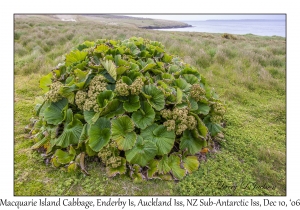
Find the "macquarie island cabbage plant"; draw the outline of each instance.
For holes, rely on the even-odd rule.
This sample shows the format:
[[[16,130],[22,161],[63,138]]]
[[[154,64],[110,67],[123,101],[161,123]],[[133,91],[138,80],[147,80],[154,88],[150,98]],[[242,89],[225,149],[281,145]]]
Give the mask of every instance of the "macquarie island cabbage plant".
[[[30,134],[35,143],[32,148],[45,152],[44,156],[50,160],[54,167],[66,167],[68,171],[80,170],[88,175],[84,164],[86,157],[98,156],[106,168],[107,175],[111,177],[121,174],[128,174],[135,180],[158,178],[165,179],[182,179],[185,175],[198,169],[200,151],[204,148],[209,148],[212,143],[212,137],[217,135],[221,130],[220,124],[225,111],[224,107],[213,90],[209,88],[204,77],[200,75],[199,71],[175,56],[165,52],[164,47],[160,42],[134,37],[123,41],[101,39],[94,42],[86,41],[65,56],[65,62],[59,65],[47,75],[41,78],[40,85],[45,94],[37,98],[35,102],[34,115],[29,126]]]

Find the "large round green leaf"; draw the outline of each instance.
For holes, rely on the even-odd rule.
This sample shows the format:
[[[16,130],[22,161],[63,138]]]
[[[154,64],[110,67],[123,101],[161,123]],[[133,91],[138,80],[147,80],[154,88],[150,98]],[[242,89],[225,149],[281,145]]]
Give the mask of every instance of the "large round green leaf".
[[[185,170],[181,168],[181,161],[179,157],[175,155],[170,155],[169,160],[169,165],[171,169],[172,173],[173,174],[175,178],[180,179],[182,179],[185,175],[186,174]]]
[[[149,179],[154,178],[154,176],[158,170],[158,165],[159,161],[155,159],[153,159],[148,163],[147,168],[148,168],[147,172],[147,176]]]
[[[45,137],[41,140],[34,144],[31,148],[32,149],[37,149],[42,146],[46,144],[46,143],[50,141],[51,137],[50,139],[50,136],[46,136],[48,137]]]
[[[116,142],[119,150],[123,150],[125,151],[131,149],[134,145],[136,141],[137,137],[136,133],[134,132],[130,132],[124,135],[125,136],[121,136],[119,137],[114,139]]]
[[[44,101],[43,96],[42,99],[43,101],[42,102],[38,102],[38,103],[35,108],[36,112],[36,114],[35,112],[36,116],[39,116],[40,118],[44,116],[44,112],[46,109],[47,108],[50,106],[51,102],[48,100]]]
[[[160,174],[165,174],[169,172],[170,172],[171,168],[170,169],[168,157],[167,155],[164,155],[160,161],[159,160],[158,166],[158,170]]]
[[[79,89],[82,89],[84,87],[85,83],[88,78],[90,72],[88,71],[83,71],[79,69],[75,69],[74,71],[75,77],[76,75],[77,80],[75,84]]]
[[[174,82],[173,82],[175,86],[179,88],[184,91],[184,92],[189,91],[189,90],[191,86],[186,80],[182,78],[177,78],[179,79],[174,80]]]
[[[71,66],[73,63],[77,63],[83,61],[86,57],[88,53],[89,52],[84,51],[74,50],[75,51],[71,51],[70,53],[66,55],[65,65],[67,66]]]
[[[186,81],[190,84],[192,85],[200,82],[200,81],[195,75],[191,74],[184,74],[183,76]]]
[[[117,76],[116,66],[113,61],[109,60],[105,60],[101,61],[101,63],[103,66],[107,71],[110,76],[115,80],[116,80]]]
[[[197,100],[196,102],[193,98],[189,97],[188,96],[187,100],[184,100],[184,102],[175,106],[178,108],[190,107],[190,110],[195,113],[198,108]]]
[[[82,50],[87,48],[92,47],[95,45],[95,42],[87,41],[83,42],[82,44],[78,45],[77,49],[80,51],[82,51]]]
[[[177,88],[176,93],[176,103],[178,104],[182,103],[183,92],[182,91],[180,88]]]
[[[192,173],[192,172],[197,170],[199,167],[199,162],[197,157],[195,156],[186,156],[188,157],[184,157],[183,160],[183,166],[186,170],[188,173]]]
[[[137,79],[136,78],[144,76],[139,72],[139,66],[136,64],[131,63],[131,69],[127,76],[133,81]]]
[[[124,46],[128,47],[130,51],[131,54],[136,55],[140,53],[140,52],[139,48],[131,41],[125,40],[123,42]]]
[[[151,69],[156,66],[156,64],[152,59],[148,58],[147,62],[143,62],[142,60],[139,60],[139,62],[142,67],[141,71],[144,72],[145,72]]]
[[[119,54],[114,57],[114,58],[116,66],[127,66],[125,67],[129,66],[130,68],[130,63],[128,61],[124,60],[120,57],[123,57]]]
[[[117,118],[112,120],[112,138],[115,139],[119,137],[120,136],[124,136],[128,133],[133,131],[134,129],[134,124],[132,120],[126,115],[125,116],[121,116]]]
[[[198,102],[198,109],[195,111],[193,111],[194,113],[199,114],[208,115],[208,114],[210,110],[209,104],[208,106],[207,104],[200,102]]]
[[[65,126],[72,122],[75,116],[74,114],[73,116],[73,113],[72,108],[71,110],[70,108],[66,110],[65,115],[65,120],[64,118],[65,124],[64,122]]]
[[[179,145],[181,150],[187,149],[190,154],[194,154],[198,152],[202,149],[202,147],[206,146],[206,141],[199,138],[194,137],[194,136],[190,130],[185,130],[182,137],[181,137],[180,141],[180,145]]]
[[[174,145],[175,138],[175,134],[174,131],[168,131],[166,127],[162,125],[152,124],[154,125],[152,125],[141,131],[141,135],[145,140],[149,140],[153,142],[154,142],[158,149],[158,150],[157,154],[160,155],[168,154],[171,150]]]
[[[102,92],[98,95],[97,100],[98,103],[100,108],[103,108],[107,106],[110,100],[111,101],[112,101],[114,96],[114,95],[113,91],[109,90],[106,90]]]
[[[83,113],[84,115],[84,119],[87,123],[92,124],[93,124],[92,120],[96,113],[97,112],[91,111],[87,111],[86,109]]]
[[[94,50],[95,53],[107,53],[105,52],[109,50],[109,47],[106,45],[102,44],[98,45],[97,45]]]
[[[83,125],[79,119],[77,119],[76,114],[74,117],[71,109],[68,109],[66,113],[66,119],[64,125],[64,129],[61,135],[55,140],[55,144],[60,147],[65,148],[69,146],[70,145],[78,144],[82,132],[83,126]]]
[[[89,132],[90,125],[87,123],[85,124],[84,125],[79,139],[79,143],[83,142],[89,139],[88,130]]]
[[[65,98],[64,98],[61,100],[56,102],[52,102],[46,109],[45,107],[44,114],[44,118],[47,122],[49,124],[57,125],[61,123],[64,119],[64,115],[63,110],[65,110],[67,106],[68,102],[69,101]]]
[[[128,100],[124,102],[123,106],[126,111],[129,112],[137,111],[140,107],[140,103],[139,96],[135,95],[130,95],[128,98]]]
[[[139,183],[139,182],[143,181],[143,177],[142,172],[141,174],[142,169],[140,165],[135,164],[131,167],[130,168],[130,173],[129,171],[130,176],[133,180],[135,183]]]
[[[148,162],[154,158],[157,153],[157,148],[155,144],[153,142],[145,140],[140,136],[138,136],[135,146],[132,149],[125,152],[126,157],[127,161],[131,163],[132,164],[137,164],[141,166],[146,166]]]
[[[123,107],[123,103],[121,102],[117,99],[113,99],[112,101],[108,102],[107,106],[104,109],[101,113],[101,116],[105,116],[107,118],[111,118],[117,115],[120,115],[124,113],[125,111]]]
[[[102,148],[108,144],[111,136],[111,125],[109,120],[105,118],[101,117],[95,123],[90,126],[89,133],[90,138],[89,143],[90,148],[96,152],[99,152]]]
[[[119,166],[115,168],[108,166],[107,166],[106,170],[107,174],[109,177],[113,177],[117,175],[118,174],[125,174],[126,172],[126,159],[122,157],[121,158],[121,162],[120,166]]]
[[[59,149],[55,151],[54,157],[58,159],[55,160],[61,164],[66,164],[72,161],[73,160],[74,160],[76,153],[75,149],[71,146],[70,147],[69,152],[66,152]]]
[[[165,105],[165,100],[163,92],[154,85],[145,85],[142,90],[150,105],[155,109],[159,111],[163,109]]]
[[[197,129],[200,135],[204,137],[206,137],[208,133],[208,127],[206,127],[205,123],[201,120],[199,116],[191,112],[190,114],[194,116],[197,121]]]
[[[138,128],[144,129],[148,126],[152,124],[154,121],[155,116],[155,112],[151,106],[148,102],[144,101],[145,102],[141,102],[141,108],[137,111],[132,113],[132,119]]]
[[[120,150],[124,150],[124,151],[132,148],[134,145],[136,141],[136,134],[133,132],[134,128],[134,124],[132,120],[126,115],[125,115],[112,120],[112,139],[116,141],[117,145]]]
[[[198,70],[190,67],[186,67],[182,70],[181,70],[180,74],[182,75],[189,74],[195,75],[197,78],[202,79],[200,74]]]
[[[179,66],[175,65],[170,65],[168,69],[169,73],[175,73],[180,71],[180,70]]]
[[[74,104],[75,96],[74,91],[75,91],[79,89],[75,84],[68,86],[64,86],[60,88],[60,92],[61,96],[62,96],[68,99],[69,103]]]
[[[97,154],[98,153],[91,149],[91,148],[87,142],[85,145],[84,143],[85,147],[85,151],[86,153],[89,157],[97,155]],[[78,147],[80,148],[83,146]]]
[[[131,85],[132,84],[132,80],[128,77],[127,76],[123,76],[122,75],[121,80],[128,85]]]
[[[53,76],[53,73],[52,72],[44,76],[40,79],[40,83],[39,87],[42,88],[42,89],[44,93],[48,92],[50,88],[49,87],[51,83],[52,85],[52,80],[51,80]]]
[[[206,124],[208,129],[212,136],[215,136],[222,131],[223,127],[222,129],[222,126],[216,123],[209,122]]]

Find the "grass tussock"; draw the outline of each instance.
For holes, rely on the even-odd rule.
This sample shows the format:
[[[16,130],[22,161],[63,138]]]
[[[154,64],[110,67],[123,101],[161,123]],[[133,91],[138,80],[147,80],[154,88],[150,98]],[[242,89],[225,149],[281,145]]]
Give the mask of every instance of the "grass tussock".
[[[128,23],[109,24],[100,20],[82,18],[76,22],[65,22],[46,16],[15,17],[14,46],[14,79],[15,99],[14,115],[15,121],[14,130],[15,134],[14,161],[15,165],[14,184],[15,195],[286,195],[286,106],[285,102],[286,94],[286,39],[279,37],[263,37],[251,35],[233,35],[184,32],[170,32],[140,29],[133,25]],[[44,163],[39,154],[30,150],[34,142],[27,138],[24,128],[29,122],[34,104],[34,97],[42,95],[38,82],[42,75],[46,74],[59,63],[64,61],[64,55],[69,52],[72,48],[86,40],[107,39],[126,39],[133,36],[141,37],[162,42],[168,52],[180,56],[188,63],[198,68],[200,72],[226,103],[227,109],[225,116],[226,125],[224,129],[225,141],[220,143],[221,150],[216,153],[209,153],[207,161],[201,163],[198,172],[193,173],[177,183],[158,180],[136,183],[125,177],[118,176],[111,179],[106,178],[104,169],[99,162],[88,161],[87,169],[90,173],[91,177],[86,177],[82,174],[69,174],[62,169],[58,170]]]

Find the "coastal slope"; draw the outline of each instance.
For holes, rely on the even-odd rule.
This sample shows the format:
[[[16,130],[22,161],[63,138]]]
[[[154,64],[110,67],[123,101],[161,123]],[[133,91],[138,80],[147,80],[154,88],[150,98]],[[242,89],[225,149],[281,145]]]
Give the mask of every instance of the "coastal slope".
[[[179,21],[167,20],[158,19],[144,18],[135,17],[120,15],[98,14],[78,14],[74,15],[70,14],[63,15],[50,14],[52,15],[15,15],[15,18],[19,19],[20,18],[42,18],[44,21],[59,20],[66,22],[92,22],[107,25],[117,26],[124,27],[124,26],[129,27],[137,28],[152,29],[161,29],[176,28],[180,28],[191,27],[191,25]]]

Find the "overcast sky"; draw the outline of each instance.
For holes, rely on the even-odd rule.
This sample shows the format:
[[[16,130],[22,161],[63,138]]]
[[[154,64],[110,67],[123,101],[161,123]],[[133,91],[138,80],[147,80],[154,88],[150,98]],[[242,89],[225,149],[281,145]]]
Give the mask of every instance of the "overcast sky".
[[[280,15],[253,15],[255,14],[251,15],[181,15],[177,14],[179,15],[129,15],[127,16],[139,17],[148,18],[159,19],[176,20],[180,21],[195,20],[202,20],[219,19],[224,20],[224,19],[228,20],[237,19],[276,19],[285,20],[285,16],[284,14]]]

